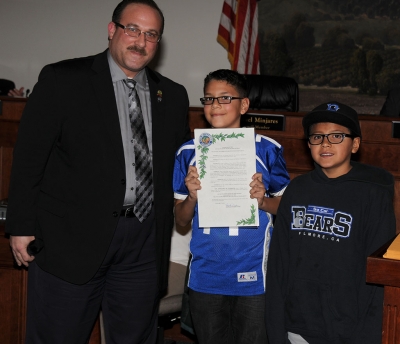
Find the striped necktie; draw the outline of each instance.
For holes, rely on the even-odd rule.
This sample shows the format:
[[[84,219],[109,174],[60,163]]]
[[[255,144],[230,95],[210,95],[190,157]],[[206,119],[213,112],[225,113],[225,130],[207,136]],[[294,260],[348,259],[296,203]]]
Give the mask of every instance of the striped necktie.
[[[148,217],[152,207],[153,188],[152,167],[151,159],[148,146],[143,116],[138,95],[135,88],[137,82],[131,79],[126,79],[125,82],[129,89],[129,100],[128,98],[129,114],[133,138],[135,161],[136,185],[136,199],[134,205],[134,213],[141,223]]]

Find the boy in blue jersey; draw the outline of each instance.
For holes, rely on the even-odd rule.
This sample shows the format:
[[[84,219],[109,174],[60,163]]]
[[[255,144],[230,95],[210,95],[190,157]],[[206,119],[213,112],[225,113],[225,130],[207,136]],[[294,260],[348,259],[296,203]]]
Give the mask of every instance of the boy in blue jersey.
[[[272,214],[276,214],[281,196],[289,182],[289,178],[283,156],[283,149],[277,142],[265,136],[255,135],[256,155],[256,172],[249,183],[250,187],[250,197],[258,201],[259,227],[236,227],[200,228],[198,220],[197,193],[201,186],[195,163],[195,144],[192,139],[177,151],[174,172],[175,217],[178,225],[186,225],[192,221],[192,239],[190,245],[192,258],[188,285],[190,289],[190,308],[195,331],[200,344],[240,343],[261,344],[268,343],[265,322],[265,280],[269,241],[272,233]],[[204,96],[201,100],[206,118],[213,128],[239,128],[241,116],[246,113],[249,107],[249,100],[247,96],[247,83],[244,76],[232,70],[218,70],[209,74],[204,80]],[[240,277],[252,275],[251,279],[244,279]]]
[[[361,130],[356,111],[350,107],[335,101],[322,104],[304,116],[302,123],[312,157],[315,162],[315,170],[293,179],[285,192],[279,207],[269,255],[267,282],[266,317],[269,342],[275,344],[380,344],[382,332],[383,287],[366,283],[366,258],[393,237],[396,229],[393,205],[394,179],[390,173],[380,168],[351,161],[351,155],[359,150],[361,138]]]

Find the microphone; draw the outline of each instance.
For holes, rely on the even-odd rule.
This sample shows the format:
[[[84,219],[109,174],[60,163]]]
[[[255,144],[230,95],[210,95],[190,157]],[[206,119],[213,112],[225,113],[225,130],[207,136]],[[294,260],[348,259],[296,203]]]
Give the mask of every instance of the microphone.
[[[43,242],[40,240],[33,240],[28,244],[27,249],[27,251],[30,256],[36,256],[43,248]]]

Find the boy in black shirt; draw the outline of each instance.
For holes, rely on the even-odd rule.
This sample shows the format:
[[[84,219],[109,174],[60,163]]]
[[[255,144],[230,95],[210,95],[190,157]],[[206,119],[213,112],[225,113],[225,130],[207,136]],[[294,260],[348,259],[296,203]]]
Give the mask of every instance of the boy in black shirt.
[[[303,125],[315,166],[314,170],[293,180],[286,189],[278,210],[274,234],[271,241],[266,281],[267,329],[270,343],[349,344],[381,344],[383,287],[366,284],[366,258],[395,235],[395,218],[393,206],[394,182],[393,176],[383,169],[351,161],[351,154],[358,151],[361,139],[361,131],[356,111],[346,105],[336,102],[321,104],[303,118]]]

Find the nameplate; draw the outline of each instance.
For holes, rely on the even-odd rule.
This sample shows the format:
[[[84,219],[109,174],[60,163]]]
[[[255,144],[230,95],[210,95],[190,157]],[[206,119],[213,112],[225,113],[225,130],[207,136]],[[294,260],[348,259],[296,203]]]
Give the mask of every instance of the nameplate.
[[[266,130],[285,131],[285,116],[280,114],[261,114],[247,113],[241,116],[241,127],[252,127],[256,129],[262,130]]]
[[[395,138],[400,138],[400,121],[392,121],[392,137]]]

